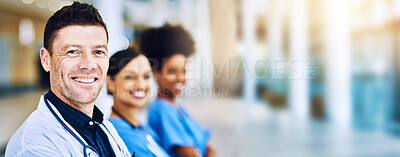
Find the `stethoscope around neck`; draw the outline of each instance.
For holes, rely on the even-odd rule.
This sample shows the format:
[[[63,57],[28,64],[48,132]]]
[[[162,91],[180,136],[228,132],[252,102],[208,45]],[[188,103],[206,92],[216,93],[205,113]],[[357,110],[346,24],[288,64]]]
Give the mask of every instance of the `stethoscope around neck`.
[[[44,94],[44,101],[46,105],[50,111],[63,127],[76,139],[83,145],[83,151],[84,157],[99,156],[99,152],[93,147],[89,145],[88,144],[73,127],[68,124],[61,116],[59,112],[56,112],[57,108],[56,110],[55,107],[49,104],[47,100],[47,94],[48,93]],[[127,157],[129,156],[128,151],[120,147],[118,143],[114,137],[107,128],[104,124],[100,124],[101,129],[111,136],[117,145],[119,149],[121,154],[123,157]]]

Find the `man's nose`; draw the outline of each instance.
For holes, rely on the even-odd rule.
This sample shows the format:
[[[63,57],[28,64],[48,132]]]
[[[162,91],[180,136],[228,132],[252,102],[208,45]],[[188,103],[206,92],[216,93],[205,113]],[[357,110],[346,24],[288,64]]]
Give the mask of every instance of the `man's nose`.
[[[96,68],[96,62],[94,56],[90,53],[84,53],[81,58],[79,66],[79,69],[84,69],[91,70]]]

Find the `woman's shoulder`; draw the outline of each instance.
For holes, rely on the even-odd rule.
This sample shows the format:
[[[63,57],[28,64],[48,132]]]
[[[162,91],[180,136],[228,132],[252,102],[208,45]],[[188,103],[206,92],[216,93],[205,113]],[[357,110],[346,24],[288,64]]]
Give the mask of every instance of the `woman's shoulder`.
[[[156,98],[149,104],[152,105],[165,105],[169,103],[169,102],[161,98]]]
[[[161,109],[164,113],[165,110],[169,110],[173,111],[174,109],[173,105],[169,102],[161,98],[157,98],[152,102],[151,102],[148,109],[152,111],[161,111]]]
[[[107,120],[118,130],[120,128],[128,128],[131,126],[127,123],[126,122],[126,121],[119,117],[111,117]]]

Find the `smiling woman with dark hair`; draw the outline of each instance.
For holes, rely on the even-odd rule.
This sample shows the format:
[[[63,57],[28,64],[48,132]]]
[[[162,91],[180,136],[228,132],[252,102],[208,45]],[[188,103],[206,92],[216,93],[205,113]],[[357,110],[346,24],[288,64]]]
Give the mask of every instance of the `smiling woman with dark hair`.
[[[168,156],[164,149],[159,145],[158,138],[151,128],[137,121],[136,116],[138,108],[143,107],[147,102],[147,96],[150,90],[152,71],[148,59],[143,55],[131,48],[117,52],[110,59],[110,64],[107,76],[107,84],[108,92],[113,95],[114,103],[109,121],[113,124],[119,134],[127,146],[131,154],[135,154],[137,156]]]
[[[164,25],[163,27],[145,30],[139,37],[139,45],[144,54],[151,60],[153,71],[159,87],[156,100],[150,104],[148,111],[148,125],[153,128],[160,138],[161,143],[171,155],[180,157],[205,156],[210,157],[215,155],[215,151],[210,147],[208,143],[210,135],[208,131],[204,130],[181,104],[176,103],[175,99],[181,94],[182,88],[186,82],[185,69],[187,57],[194,53],[194,41],[188,32],[179,26]]]

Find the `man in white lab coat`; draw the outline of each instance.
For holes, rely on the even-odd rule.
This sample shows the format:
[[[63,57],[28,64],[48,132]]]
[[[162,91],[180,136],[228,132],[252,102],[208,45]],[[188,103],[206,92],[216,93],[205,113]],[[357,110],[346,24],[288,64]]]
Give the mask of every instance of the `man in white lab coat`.
[[[41,64],[46,71],[50,73],[50,90],[41,97],[38,107],[27,119],[11,138],[6,149],[6,156],[108,156],[130,156],[125,145],[110,122],[103,119],[103,113],[93,104],[104,84],[109,63],[107,46],[108,40],[108,34],[107,29],[102,19],[97,10],[91,5],[83,3],[75,2],[72,5],[64,7],[56,12],[47,22],[44,33],[44,46],[40,51]]]

